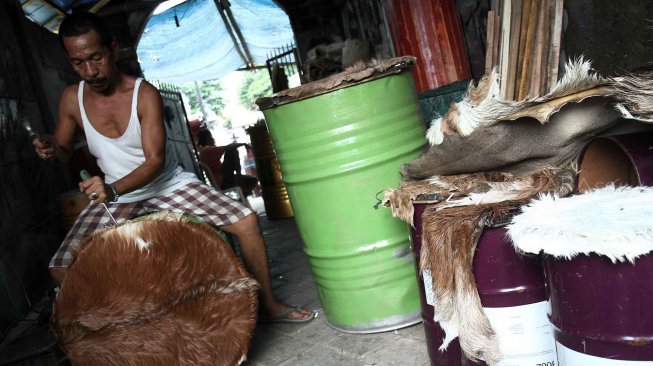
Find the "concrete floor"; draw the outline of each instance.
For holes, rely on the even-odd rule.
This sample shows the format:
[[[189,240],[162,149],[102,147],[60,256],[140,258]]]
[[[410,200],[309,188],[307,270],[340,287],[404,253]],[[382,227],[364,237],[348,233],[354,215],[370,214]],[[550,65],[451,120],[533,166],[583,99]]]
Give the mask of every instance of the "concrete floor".
[[[245,366],[335,366],[339,365],[356,366],[389,366],[393,365],[410,366],[425,366],[430,365],[424,338],[424,330],[421,323],[405,328],[388,332],[372,334],[348,334],[333,329],[326,323],[315,288],[307,259],[302,249],[302,243],[294,219],[267,220],[261,198],[254,198],[249,201],[259,214],[260,222],[266,242],[271,263],[271,271],[273,287],[277,297],[284,302],[310,307],[318,311],[318,317],[310,323],[302,324],[274,323],[257,326]]]
[[[425,366],[430,365],[425,342],[423,326],[419,324],[393,331],[373,334],[348,334],[330,328],[326,322],[316,291],[307,259],[302,249],[302,243],[294,219],[267,220],[261,197],[250,199],[250,204],[258,212],[270,259],[272,284],[277,298],[284,302],[308,307],[317,311],[317,317],[309,323],[301,324],[276,323],[258,325],[251,343],[247,361],[243,366],[373,366]],[[58,349],[47,324],[47,312],[32,312],[0,340],[0,366],[69,366],[66,358]],[[48,306],[46,297],[44,305],[35,305],[36,309]]]

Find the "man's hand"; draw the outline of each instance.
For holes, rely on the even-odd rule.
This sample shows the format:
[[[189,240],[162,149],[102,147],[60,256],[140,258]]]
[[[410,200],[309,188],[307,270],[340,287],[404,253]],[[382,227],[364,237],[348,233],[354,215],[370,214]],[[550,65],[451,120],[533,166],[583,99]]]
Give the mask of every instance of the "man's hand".
[[[44,160],[48,160],[56,155],[58,145],[56,141],[53,136],[49,135],[43,135],[35,138],[32,142],[36,152],[40,158]]]
[[[223,147],[225,149],[231,149],[238,148],[244,146],[249,150],[252,147],[248,144],[246,143],[242,143],[234,142],[232,143],[230,143],[230,144]]]
[[[96,203],[103,203],[110,202],[113,198],[113,193],[110,187],[103,181],[101,177],[97,176],[93,176],[80,182],[79,185],[80,191],[85,193],[90,199]]]

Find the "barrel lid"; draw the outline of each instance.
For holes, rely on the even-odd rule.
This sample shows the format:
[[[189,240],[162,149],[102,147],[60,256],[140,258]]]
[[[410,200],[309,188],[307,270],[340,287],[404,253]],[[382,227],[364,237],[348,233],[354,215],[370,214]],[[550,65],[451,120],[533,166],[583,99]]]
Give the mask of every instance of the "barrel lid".
[[[284,90],[268,97],[263,97],[256,100],[256,104],[263,110],[275,107],[281,105],[305,99],[372,80],[386,76],[399,73],[414,66],[416,58],[413,56],[404,56],[400,57],[370,62],[367,64],[359,64],[351,66],[344,71],[316,81],[293,88]]]

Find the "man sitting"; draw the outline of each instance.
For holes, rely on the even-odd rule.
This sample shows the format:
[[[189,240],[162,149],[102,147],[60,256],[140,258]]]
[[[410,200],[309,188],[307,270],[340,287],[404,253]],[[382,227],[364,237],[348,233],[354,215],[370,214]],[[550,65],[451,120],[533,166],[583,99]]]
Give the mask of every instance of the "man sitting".
[[[73,69],[83,79],[79,84],[67,86],[61,97],[56,128],[53,136],[41,136],[32,140],[36,151],[42,159],[56,158],[66,161],[71,157],[73,136],[78,129],[84,132],[89,148],[105,176],[92,176],[79,183],[80,191],[85,192],[93,202],[82,212],[50,262],[50,272],[56,283],[61,283],[73,258],[72,253],[84,238],[112,220],[108,211],[120,223],[147,212],[169,210],[195,216],[238,237],[245,266],[259,283],[259,315],[261,320],[298,322],[311,320],[314,316],[312,311],[283,304],[274,298],[270,281],[268,258],[256,215],[251,209],[202,183],[191,173],[183,172],[166,146],[162,99],[158,90],[148,82],[119,72],[116,64],[119,48],[98,15],[84,12],[76,12],[65,17],[59,29],[59,37]]]
[[[223,190],[237,186],[241,188],[245,196],[250,195],[259,181],[256,177],[249,175],[243,175],[241,167],[239,154],[237,149],[243,145],[250,149],[249,145],[242,143],[234,143],[224,146],[216,146],[214,138],[209,130],[203,129],[198,134],[198,146],[200,150],[200,161],[208,167],[215,183]]]

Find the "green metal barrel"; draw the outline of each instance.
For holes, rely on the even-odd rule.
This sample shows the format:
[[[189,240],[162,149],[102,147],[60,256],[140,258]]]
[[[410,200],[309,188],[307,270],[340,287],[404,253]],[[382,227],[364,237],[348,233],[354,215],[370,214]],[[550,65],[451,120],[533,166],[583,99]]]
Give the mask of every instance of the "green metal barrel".
[[[354,333],[372,333],[400,328],[420,321],[420,303],[407,225],[391,216],[390,210],[375,207],[379,192],[400,183],[400,166],[416,157],[425,143],[423,124],[420,120],[412,76],[408,69],[413,58],[403,58],[389,72],[385,70],[352,82],[351,77],[332,90],[322,90],[314,95],[306,95],[308,84],[298,88],[299,97],[277,95],[257,101],[265,115],[306,252],[308,256],[317,289],[328,323],[338,330]],[[333,76],[326,83],[335,81]]]

